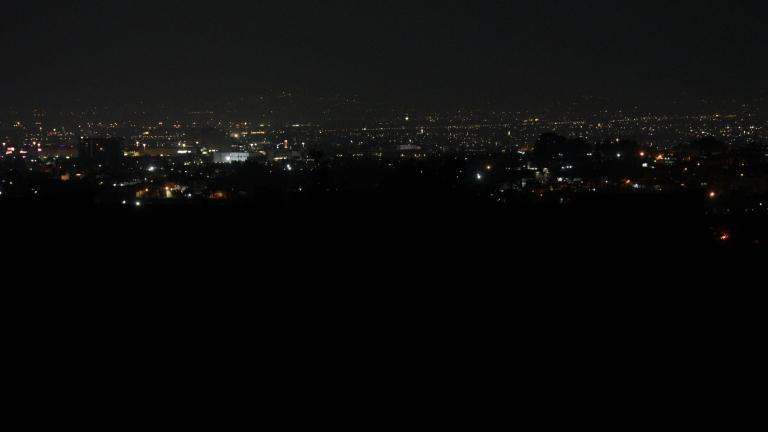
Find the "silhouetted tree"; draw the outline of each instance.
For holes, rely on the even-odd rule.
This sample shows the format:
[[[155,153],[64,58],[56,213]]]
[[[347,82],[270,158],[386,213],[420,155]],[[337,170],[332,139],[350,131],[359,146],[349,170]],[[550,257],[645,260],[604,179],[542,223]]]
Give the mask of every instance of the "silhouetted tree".
[[[318,148],[314,148],[307,152],[308,156],[318,162],[324,159],[325,156],[325,152]]]
[[[600,145],[598,149],[603,156],[610,158],[635,159],[639,158],[642,148],[636,141],[628,139],[621,139],[617,141],[607,141]]]
[[[712,137],[707,137],[690,142],[690,150],[699,156],[711,156],[726,153],[728,149],[726,144]]]
[[[580,158],[585,157],[588,153],[592,151],[592,145],[587,139],[580,137],[569,139],[567,145],[568,150],[567,155],[573,158]]]
[[[540,136],[535,144],[534,153],[535,159],[539,162],[551,161],[557,159],[575,160],[583,157],[591,150],[591,143],[583,138],[575,138],[569,139],[554,133],[547,133]]]

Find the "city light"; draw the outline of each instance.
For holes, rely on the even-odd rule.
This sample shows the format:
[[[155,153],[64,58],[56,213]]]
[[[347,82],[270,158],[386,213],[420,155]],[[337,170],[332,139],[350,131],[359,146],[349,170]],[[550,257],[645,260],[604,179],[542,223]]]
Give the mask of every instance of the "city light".
[[[31,256],[54,262],[76,242],[53,238],[56,232],[72,232],[77,240],[88,233],[122,247],[145,240],[171,246],[173,239],[140,230],[157,229],[169,237],[179,231],[196,245],[207,237],[230,238],[307,273],[302,258],[337,242],[335,236],[353,230],[355,239],[385,251],[389,231],[407,233],[409,242],[391,242],[406,252],[390,257],[397,267],[427,267],[417,246],[438,245],[462,261],[466,251],[498,252],[477,243],[485,239],[549,265],[552,258],[588,257],[587,248],[631,254],[643,246],[674,252],[659,244],[667,240],[690,245],[768,247],[768,114],[765,79],[768,58],[762,37],[768,2],[724,2],[722,7],[639,5],[610,7],[572,2],[549,2],[545,12],[536,1],[488,2],[473,8],[446,7],[425,2],[290,7],[265,2],[186,4],[100,1],[98,7],[33,7],[17,1],[3,9],[2,95],[0,101],[0,208],[11,233],[42,233]],[[131,260],[112,258],[127,270],[167,266],[168,253],[155,257],[139,253]],[[538,244],[574,237],[568,246],[554,245],[541,252],[514,244],[521,232]],[[196,262],[227,249],[221,246],[182,256],[194,272]],[[645,274],[663,259],[652,252],[635,264]],[[231,263],[206,266],[210,274],[243,272]],[[129,242],[111,240],[109,229],[137,232]],[[473,226],[469,246],[455,244],[465,226]],[[349,261],[340,259],[327,271],[345,275]],[[276,273],[255,257],[256,273]],[[243,233],[277,238],[246,240]],[[589,266],[599,279],[605,266]],[[378,257],[361,255],[367,262],[380,263]],[[601,235],[614,244],[598,246]],[[275,250],[280,243],[290,245],[290,251]],[[19,243],[7,240],[13,252]]]

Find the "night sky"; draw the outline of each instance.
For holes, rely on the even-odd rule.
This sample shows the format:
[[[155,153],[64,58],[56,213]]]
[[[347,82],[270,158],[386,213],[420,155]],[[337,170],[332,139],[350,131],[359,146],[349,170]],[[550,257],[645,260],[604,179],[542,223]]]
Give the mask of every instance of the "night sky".
[[[768,72],[768,5],[763,1],[594,1],[556,1],[550,0],[418,2],[414,1],[204,1],[33,1],[4,3],[0,24],[3,51],[0,69],[0,98],[8,105],[65,107],[70,104],[131,103],[141,100],[177,107],[228,99],[248,99],[264,93],[285,90],[307,95],[358,94],[364,99],[385,103],[450,106],[490,102],[514,108],[596,94],[628,104],[649,104],[682,96],[694,101],[702,98],[749,97],[765,91]]]

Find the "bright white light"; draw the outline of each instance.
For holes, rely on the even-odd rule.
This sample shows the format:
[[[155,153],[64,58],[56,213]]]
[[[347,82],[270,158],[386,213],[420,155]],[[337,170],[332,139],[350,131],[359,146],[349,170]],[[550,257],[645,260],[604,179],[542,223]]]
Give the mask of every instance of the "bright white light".
[[[292,167],[289,163],[286,168],[287,168],[288,171],[292,171],[293,168]]]
[[[140,201],[137,201],[134,203],[136,207],[140,207],[142,205]]]
[[[149,172],[153,172],[157,169],[153,166],[150,166],[148,169]]]
[[[477,173],[476,177],[478,181],[480,181],[484,178],[483,177],[481,173]]]

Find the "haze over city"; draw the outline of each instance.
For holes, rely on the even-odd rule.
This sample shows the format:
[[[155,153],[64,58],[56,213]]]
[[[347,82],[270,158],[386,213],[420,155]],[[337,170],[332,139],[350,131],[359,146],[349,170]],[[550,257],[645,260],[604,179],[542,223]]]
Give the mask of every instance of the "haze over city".
[[[8,430],[181,429],[228,432],[247,428],[304,430],[437,429],[486,432],[504,428],[619,430],[693,429],[741,432],[759,428],[764,416],[758,394],[766,363],[759,344],[765,338],[764,259],[768,235],[768,1],[742,0],[246,0],[7,0],[0,5],[0,249],[4,416]]]
[[[592,239],[661,248],[661,244],[759,247],[766,242],[767,117],[765,3],[756,1],[457,1],[453,2],[353,1],[301,2],[121,1],[18,1],[4,6],[0,33],[4,48],[0,75],[0,205],[11,214],[40,216],[37,205],[78,221],[94,218],[107,230],[140,222],[157,230],[171,218],[198,229],[195,220],[247,218],[246,227],[266,229],[279,219],[307,231],[315,217],[328,218],[330,232],[353,233],[364,220],[371,236],[422,232],[424,225],[460,236],[482,219],[487,237],[538,245]],[[351,211],[366,215],[349,219]]]

